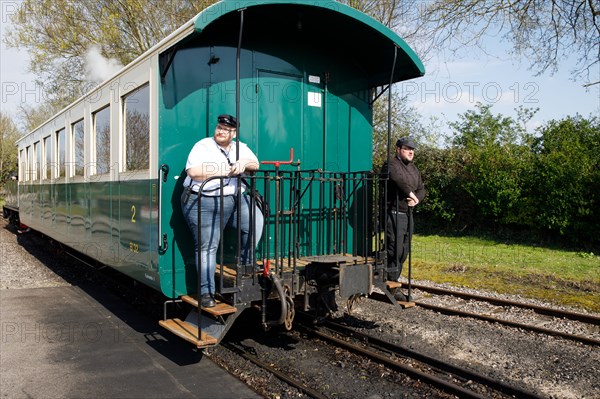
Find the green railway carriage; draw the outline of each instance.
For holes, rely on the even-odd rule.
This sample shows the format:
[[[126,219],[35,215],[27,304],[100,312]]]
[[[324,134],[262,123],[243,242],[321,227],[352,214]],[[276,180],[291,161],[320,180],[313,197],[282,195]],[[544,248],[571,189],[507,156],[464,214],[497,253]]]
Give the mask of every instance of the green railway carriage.
[[[257,258],[275,264],[274,273],[284,279],[285,266],[294,266],[291,282],[282,285],[296,295],[307,275],[295,270],[298,265],[329,263],[339,265],[339,255],[351,254],[367,256],[373,254],[371,211],[373,206],[372,153],[372,105],[379,87],[424,75],[423,65],[408,45],[395,33],[359,11],[331,0],[261,0],[253,1],[223,0],[208,8],[102,84],[18,142],[19,168],[18,196],[7,204],[4,215],[18,212],[21,222],[174,298],[195,293],[197,285],[191,234],[181,214],[180,199],[187,155],[197,140],[212,135],[217,114],[236,114],[240,123],[238,135],[262,160],[261,170],[252,179],[271,207]],[[221,291],[235,294],[232,304],[242,307],[261,297],[260,283],[242,283],[233,265],[233,283],[222,283],[228,272],[221,268]],[[346,270],[347,276],[364,276],[363,271]],[[226,256],[232,249],[225,238],[222,243]],[[199,334],[198,346],[207,346]]]

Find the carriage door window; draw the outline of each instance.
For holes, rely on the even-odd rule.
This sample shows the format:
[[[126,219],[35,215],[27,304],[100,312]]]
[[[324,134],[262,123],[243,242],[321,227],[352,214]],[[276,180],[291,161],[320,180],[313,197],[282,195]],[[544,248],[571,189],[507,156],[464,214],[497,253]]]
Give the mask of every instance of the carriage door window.
[[[52,153],[51,140],[51,136],[48,136],[43,139],[44,154],[44,158],[43,163],[44,163],[42,179],[52,179]]]
[[[93,118],[94,128],[94,140],[93,140],[95,147],[95,174],[105,174],[109,172],[110,166],[110,107],[105,107],[105,108],[95,113]]]
[[[124,97],[124,125],[125,170],[129,171],[149,169],[149,133],[150,129],[149,122],[149,86],[145,85]]]
[[[65,130],[64,128],[56,132],[56,143],[57,147],[56,152],[56,172],[57,170],[56,178],[65,177]]]
[[[77,176],[84,176],[84,156],[85,152],[84,135],[84,123],[82,119],[72,125],[73,145],[73,153],[74,157],[73,159],[75,168],[74,175]]]

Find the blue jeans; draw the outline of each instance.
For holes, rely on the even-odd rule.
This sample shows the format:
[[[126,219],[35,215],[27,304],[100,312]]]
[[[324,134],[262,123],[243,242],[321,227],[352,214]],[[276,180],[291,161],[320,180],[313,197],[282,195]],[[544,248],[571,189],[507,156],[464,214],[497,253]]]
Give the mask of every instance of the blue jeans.
[[[217,250],[220,242],[221,228],[220,218],[221,214],[221,197],[190,195],[187,204],[182,204],[183,214],[193,234],[195,244],[196,270],[200,270],[201,279],[200,295],[215,294],[215,279]],[[243,266],[251,261],[254,249],[252,243],[258,244],[262,234],[264,219],[259,209],[255,205],[254,220],[254,235],[251,234],[250,195],[241,195],[240,206],[237,206],[237,195],[223,196],[223,228],[230,227],[234,229],[238,228],[237,223],[238,219],[237,212],[240,211],[241,246],[240,262]],[[201,208],[200,246],[198,242],[198,203],[199,199]],[[200,268],[198,268],[198,251],[200,247]]]

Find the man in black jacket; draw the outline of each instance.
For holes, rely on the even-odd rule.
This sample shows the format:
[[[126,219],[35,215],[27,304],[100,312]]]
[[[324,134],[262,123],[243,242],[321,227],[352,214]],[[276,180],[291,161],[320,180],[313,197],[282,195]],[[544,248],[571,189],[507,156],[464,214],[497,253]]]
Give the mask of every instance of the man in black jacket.
[[[424,199],[426,193],[424,187],[419,170],[413,163],[414,153],[417,146],[414,140],[409,137],[403,137],[396,142],[396,156],[391,159],[388,167],[389,175],[387,205],[387,215],[386,228],[388,263],[387,276],[388,281],[397,281],[401,273],[403,264],[407,257],[409,249],[408,230],[409,226],[408,209],[414,207]],[[406,301],[407,297],[398,290],[395,294],[395,299]],[[413,226],[410,226],[412,234]]]

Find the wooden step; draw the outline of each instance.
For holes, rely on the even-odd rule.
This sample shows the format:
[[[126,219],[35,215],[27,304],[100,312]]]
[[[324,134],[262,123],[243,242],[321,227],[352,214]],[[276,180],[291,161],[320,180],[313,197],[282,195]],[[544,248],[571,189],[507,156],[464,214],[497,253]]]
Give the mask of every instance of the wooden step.
[[[397,301],[397,302],[403,309],[408,308],[414,307],[416,305],[415,302]]]
[[[388,289],[398,288],[402,287],[402,283],[401,282],[393,281],[386,281],[386,285]]]
[[[403,286],[403,283],[395,281],[386,281],[386,285],[388,289],[392,289],[399,288]],[[415,303],[411,301],[397,301],[398,304],[403,308],[410,308],[415,306]]]
[[[176,319],[161,320],[159,324],[166,329],[178,336],[194,344],[199,348],[203,348],[216,345],[218,340],[202,331],[201,338],[198,340],[198,330],[196,326],[176,318]]]
[[[202,308],[202,311],[206,312],[215,316],[221,316],[234,313],[237,311],[237,308],[226,303],[221,301],[215,300],[216,306],[208,308]],[[198,301],[196,295],[185,295],[181,297],[183,301],[197,308],[198,306]]]

